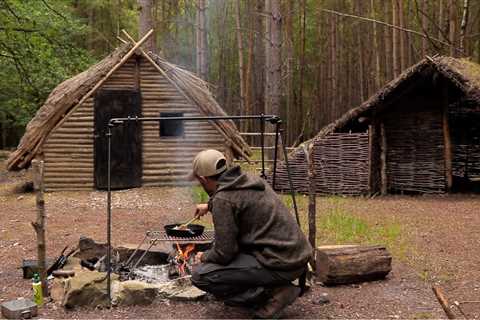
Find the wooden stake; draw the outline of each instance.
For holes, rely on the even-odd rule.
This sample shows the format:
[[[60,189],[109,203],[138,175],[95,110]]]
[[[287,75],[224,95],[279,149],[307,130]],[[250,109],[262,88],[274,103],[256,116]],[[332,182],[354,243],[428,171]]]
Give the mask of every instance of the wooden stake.
[[[451,191],[452,186],[453,182],[452,171],[452,147],[450,133],[449,125],[448,108],[448,85],[446,81],[442,79],[442,91],[443,93],[441,102],[443,106],[442,111],[442,123],[444,143],[445,172],[446,186],[447,192]]]
[[[307,146],[303,146],[304,151],[308,166],[308,192],[309,196],[308,213],[308,217],[309,233],[308,237],[312,248],[316,248],[316,196],[315,173],[314,150],[314,143],[311,143]],[[315,266],[315,263],[311,264]]]
[[[444,296],[443,291],[439,286],[433,284],[432,289],[435,294],[438,301],[449,319],[454,319],[456,318],[450,307],[449,303],[446,297]]]
[[[45,213],[44,190],[44,162],[40,160],[34,159],[32,162],[34,188],[36,195],[37,221],[31,223],[37,235],[37,254],[38,266],[44,298],[48,296],[48,290],[46,270],[46,251],[45,228],[45,220],[46,218]]]
[[[368,184],[369,194],[370,196],[375,193],[373,182],[373,172],[375,169],[373,163],[373,152],[374,132],[374,125],[369,125],[368,132],[368,162],[369,171],[368,174]]]
[[[380,125],[381,145],[381,154],[380,158],[381,162],[381,193],[382,195],[386,195],[388,190],[387,171],[387,142],[384,124],[382,121]]]

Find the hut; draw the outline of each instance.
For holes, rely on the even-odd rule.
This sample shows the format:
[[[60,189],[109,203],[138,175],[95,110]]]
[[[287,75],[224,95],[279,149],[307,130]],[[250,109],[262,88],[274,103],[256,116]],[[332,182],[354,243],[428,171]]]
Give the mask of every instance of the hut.
[[[401,74],[359,106],[350,110],[337,120],[323,128],[315,137],[296,148],[289,156],[292,177],[295,188],[303,193],[313,189],[318,194],[362,195],[381,193],[441,193],[474,189],[480,180],[480,66],[468,60],[449,57],[427,57]],[[279,164],[274,189],[288,190],[287,170],[284,164]]]
[[[109,119],[115,117],[226,116],[226,114],[214,99],[205,82],[193,74],[166,61],[159,56],[139,49],[140,42],[135,44],[125,43],[105,58],[85,71],[63,82],[55,88],[27,126],[26,131],[17,148],[7,160],[7,169],[20,170],[28,167],[33,158],[44,159],[44,182],[46,190],[105,189],[107,184],[106,138],[105,134]],[[249,158],[250,150],[232,121],[171,121],[133,122],[114,128],[112,138],[112,188],[128,188],[142,186],[161,186],[182,184],[195,154],[205,148],[217,148],[237,157]]]

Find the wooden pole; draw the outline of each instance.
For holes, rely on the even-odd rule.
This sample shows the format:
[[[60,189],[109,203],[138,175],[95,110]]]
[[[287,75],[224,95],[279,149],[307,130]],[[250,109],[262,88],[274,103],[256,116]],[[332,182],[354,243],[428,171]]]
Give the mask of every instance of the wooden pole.
[[[443,87],[442,90],[443,94],[441,102],[443,106],[442,111],[442,124],[444,143],[445,172],[446,184],[446,190],[447,192],[451,191],[452,186],[453,182],[452,171],[452,146],[449,126],[448,105],[448,85],[446,81],[442,80]]]
[[[48,296],[48,290],[46,270],[46,251],[45,228],[45,223],[46,217],[45,213],[44,190],[44,162],[40,160],[34,159],[32,162],[34,188],[36,195],[37,221],[31,223],[37,235],[37,254],[38,266],[42,287],[43,295],[44,297]]]
[[[369,125],[368,132],[368,139],[369,137],[368,144],[368,166],[369,170],[368,175],[368,183],[369,193],[371,196],[374,192],[373,179],[373,170],[375,170],[373,163],[373,152],[374,132],[374,125]]]
[[[381,162],[381,193],[382,195],[386,195],[388,190],[387,171],[387,142],[384,124],[382,121],[380,125],[381,145],[381,154],[380,158]]]
[[[309,232],[308,237],[312,248],[316,248],[316,193],[315,176],[314,153],[314,143],[311,143],[307,146],[303,146],[304,151],[308,166],[308,192],[309,196],[308,211],[308,220]]]
[[[439,286],[433,284],[432,289],[437,299],[445,313],[449,319],[456,319],[455,315],[452,311],[449,306],[450,306],[448,301],[446,297],[444,296],[443,291]]]

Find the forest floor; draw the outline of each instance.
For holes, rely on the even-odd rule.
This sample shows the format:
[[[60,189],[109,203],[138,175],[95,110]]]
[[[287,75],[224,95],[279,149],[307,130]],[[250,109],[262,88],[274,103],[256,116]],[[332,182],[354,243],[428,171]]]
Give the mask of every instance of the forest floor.
[[[393,270],[385,280],[337,287],[324,287],[318,284],[286,310],[285,318],[440,318],[445,316],[431,290],[432,283],[439,283],[451,301],[477,301],[480,291],[480,266],[478,226],[480,222],[480,197],[473,195],[450,195],[446,196],[391,196],[372,199],[360,198],[318,198],[318,243],[385,243],[393,255]],[[36,257],[35,235],[30,224],[35,218],[35,199],[33,193],[20,193],[15,186],[28,179],[24,174],[6,173],[3,166],[0,170],[0,303],[20,297],[31,297],[31,281],[22,279],[21,265],[22,259],[31,259]],[[158,229],[170,222],[182,221],[191,216],[194,207],[191,188],[141,188],[115,192],[113,196],[113,243],[118,244],[141,242],[145,230]],[[106,193],[97,191],[87,192],[59,192],[46,194],[48,257],[55,257],[66,244],[75,245],[82,234],[104,242],[106,221],[105,206]],[[221,302],[212,301],[188,302],[159,301],[151,305],[139,307],[117,307],[110,309],[79,308],[74,310],[65,310],[59,305],[51,302],[39,311],[42,318],[243,318],[251,316],[246,310],[224,306]],[[470,318],[480,318],[480,304],[463,304],[464,310]],[[327,293],[330,303],[322,304],[320,297]],[[298,199],[302,210],[306,205],[305,197]]]

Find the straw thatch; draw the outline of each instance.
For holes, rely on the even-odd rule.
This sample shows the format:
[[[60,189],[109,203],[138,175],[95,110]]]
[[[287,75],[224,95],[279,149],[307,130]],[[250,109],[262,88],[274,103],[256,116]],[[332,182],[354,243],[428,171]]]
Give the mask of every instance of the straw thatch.
[[[83,98],[91,93],[100,82],[107,79],[111,70],[119,66],[132,48],[132,44],[126,44],[121,46],[108,56],[85,71],[59,84],[51,93],[43,105],[28,124],[25,133],[16,150],[12,152],[7,162],[7,170],[20,170],[28,167],[32,159],[42,154],[42,146],[53,129],[62,123],[81,103]],[[225,112],[217,103],[210,92],[206,83],[193,74],[165,61],[159,57],[149,53],[150,58],[154,60],[158,67],[163,70],[165,76],[183,95],[191,100],[198,108],[203,115],[224,116]],[[250,148],[240,135],[233,121],[216,121],[213,125],[230,144],[235,156],[246,158],[251,154]]]

